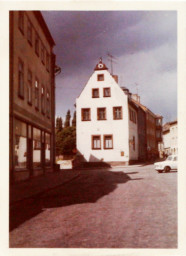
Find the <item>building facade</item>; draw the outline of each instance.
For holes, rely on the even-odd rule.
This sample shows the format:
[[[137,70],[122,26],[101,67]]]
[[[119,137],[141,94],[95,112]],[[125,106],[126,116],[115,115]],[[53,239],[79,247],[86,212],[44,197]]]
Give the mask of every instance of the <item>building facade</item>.
[[[177,138],[178,128],[177,121],[172,121],[174,122],[169,122],[165,124],[164,123],[163,130],[163,147],[159,148],[161,149],[162,152],[163,150],[164,155],[167,155],[178,154],[178,145]]]
[[[23,180],[33,176],[39,175],[52,170],[55,162],[54,148],[55,140],[54,136],[55,98],[55,88],[54,84],[55,64],[55,56],[53,52],[54,41],[42,16],[39,11],[11,11],[10,14],[10,175],[11,181]]]
[[[121,162],[127,164],[132,160],[138,160],[138,138],[137,115],[137,109],[134,103],[128,99],[128,95],[125,94],[116,81],[118,79],[112,76],[105,65],[100,58],[99,63],[95,66],[94,72],[78,98],[76,100],[77,122],[77,150],[83,157],[86,162]]]

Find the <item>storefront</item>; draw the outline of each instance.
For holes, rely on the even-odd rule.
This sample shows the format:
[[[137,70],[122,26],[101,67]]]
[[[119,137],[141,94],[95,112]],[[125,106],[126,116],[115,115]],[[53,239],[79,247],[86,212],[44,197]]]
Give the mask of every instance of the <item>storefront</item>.
[[[38,127],[36,127],[31,124],[25,122],[16,118],[14,118],[13,126],[14,130],[13,136],[14,136],[13,140],[14,144],[13,165],[13,172],[14,180],[21,180],[26,179],[30,177],[39,175],[44,174],[44,172],[50,169],[52,165],[51,160],[51,134],[47,131]]]

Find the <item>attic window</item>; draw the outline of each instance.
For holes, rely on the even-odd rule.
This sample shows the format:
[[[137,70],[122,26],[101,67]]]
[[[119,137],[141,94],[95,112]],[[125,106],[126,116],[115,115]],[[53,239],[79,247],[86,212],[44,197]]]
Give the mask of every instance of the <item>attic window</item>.
[[[103,96],[106,97],[110,97],[111,96],[110,92],[110,88],[103,88]]]
[[[104,74],[98,74],[97,76],[97,80],[100,81],[104,81]]]
[[[99,98],[99,89],[95,88],[93,89],[92,90],[92,98]]]

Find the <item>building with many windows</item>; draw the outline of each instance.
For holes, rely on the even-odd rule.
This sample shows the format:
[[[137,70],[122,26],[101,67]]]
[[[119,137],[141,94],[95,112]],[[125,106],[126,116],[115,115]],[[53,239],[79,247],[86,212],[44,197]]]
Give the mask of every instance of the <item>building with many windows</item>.
[[[160,151],[162,151],[164,155],[178,154],[178,140],[177,142],[178,127],[177,120],[170,122],[164,124],[163,129],[163,142],[161,146]]]
[[[117,162],[127,164],[138,160],[142,161],[153,158],[158,157],[158,144],[161,139],[162,117],[156,115],[146,107],[140,103],[140,98],[137,94],[133,94],[125,87],[120,87],[118,84],[118,77],[110,74],[106,66],[101,59],[95,68],[94,72],[80,95],[76,100],[77,116],[77,150],[83,157],[86,162]]]
[[[55,64],[55,56],[53,52],[54,41],[42,16],[39,11],[11,11],[10,14],[10,175],[11,181],[23,180],[33,176],[40,175],[47,171],[52,171],[55,159],[54,152],[54,127],[55,105],[55,88],[54,84]]]
[[[120,162],[127,164],[133,160],[138,160],[138,143],[137,108],[136,104],[132,102],[117,83],[117,77],[113,77],[109,72],[106,66],[101,59],[95,68],[94,72],[78,98],[76,99],[77,121],[77,150],[83,157],[86,162]]]

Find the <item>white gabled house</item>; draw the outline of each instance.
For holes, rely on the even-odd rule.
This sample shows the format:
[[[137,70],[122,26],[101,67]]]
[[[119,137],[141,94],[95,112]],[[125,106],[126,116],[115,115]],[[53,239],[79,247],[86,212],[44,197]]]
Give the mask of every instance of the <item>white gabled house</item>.
[[[138,143],[137,120],[137,110],[135,104],[130,101],[127,94],[126,95],[116,81],[115,77],[110,74],[106,65],[102,63],[102,59],[100,59],[94,70],[94,72],[78,98],[76,99],[77,127],[77,151],[83,156],[85,161],[90,162],[117,162],[127,164],[132,160],[138,160]]]

